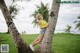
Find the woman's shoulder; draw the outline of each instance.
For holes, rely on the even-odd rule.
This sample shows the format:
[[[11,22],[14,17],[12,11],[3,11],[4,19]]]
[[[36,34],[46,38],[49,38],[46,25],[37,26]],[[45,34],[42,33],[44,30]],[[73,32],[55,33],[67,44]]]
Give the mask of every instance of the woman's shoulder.
[[[42,22],[46,22],[46,20],[42,20]]]
[[[44,20],[39,20],[40,24],[42,22],[47,22]]]

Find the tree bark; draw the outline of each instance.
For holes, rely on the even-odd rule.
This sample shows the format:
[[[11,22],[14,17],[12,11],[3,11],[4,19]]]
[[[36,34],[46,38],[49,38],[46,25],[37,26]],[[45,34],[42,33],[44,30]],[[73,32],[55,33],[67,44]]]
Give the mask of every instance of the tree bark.
[[[20,34],[16,28],[15,24],[13,22],[12,18],[8,9],[4,1],[5,0],[0,0],[0,7],[2,11],[4,17],[9,30],[9,31],[13,37],[14,41],[15,39],[16,46],[18,50],[18,53],[33,53],[33,52],[30,48],[23,40],[20,36]]]
[[[48,22],[49,26],[47,28],[43,39],[42,42],[41,42],[37,52],[40,53],[51,53],[52,40],[55,29],[58,17],[59,9],[60,3],[57,3],[57,1],[60,2],[60,0],[53,0],[52,5],[51,11]]]

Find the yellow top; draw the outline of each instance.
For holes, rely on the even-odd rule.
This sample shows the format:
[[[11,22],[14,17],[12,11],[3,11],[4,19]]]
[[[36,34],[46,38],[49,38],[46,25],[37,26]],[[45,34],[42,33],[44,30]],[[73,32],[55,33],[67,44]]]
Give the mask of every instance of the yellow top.
[[[39,24],[40,28],[44,28],[47,27],[48,24],[47,23],[45,20],[41,20]]]

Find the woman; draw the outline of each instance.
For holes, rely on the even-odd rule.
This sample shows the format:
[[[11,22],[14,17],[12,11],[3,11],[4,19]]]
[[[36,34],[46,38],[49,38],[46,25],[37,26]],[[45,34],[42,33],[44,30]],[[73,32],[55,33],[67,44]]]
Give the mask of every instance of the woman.
[[[36,40],[32,42],[34,43],[30,44],[30,48],[34,51],[34,46],[41,42],[44,36],[45,31],[47,26],[48,26],[47,22],[44,20],[43,19],[43,18],[41,14],[37,14],[36,17],[36,19],[41,30],[40,31],[40,36],[39,34],[38,38],[34,39]]]

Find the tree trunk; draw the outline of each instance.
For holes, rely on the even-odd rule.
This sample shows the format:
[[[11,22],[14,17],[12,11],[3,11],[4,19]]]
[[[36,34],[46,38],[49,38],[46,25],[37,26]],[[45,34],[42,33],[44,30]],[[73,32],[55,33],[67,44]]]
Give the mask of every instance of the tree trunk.
[[[13,37],[15,41],[17,49],[18,49],[18,53],[33,53],[33,52],[29,47],[22,39],[20,36],[20,35],[18,31],[15,26],[15,24],[14,24],[11,16],[9,10],[8,10],[6,5],[4,1],[5,0],[0,0],[0,7],[2,11],[4,17],[9,30],[9,31]]]
[[[37,52],[40,53],[51,53],[52,40],[55,29],[57,21],[59,10],[60,3],[55,2],[57,1],[60,2],[60,0],[53,0],[52,5],[51,11],[48,22],[49,26],[47,28],[43,39],[39,47]]]

